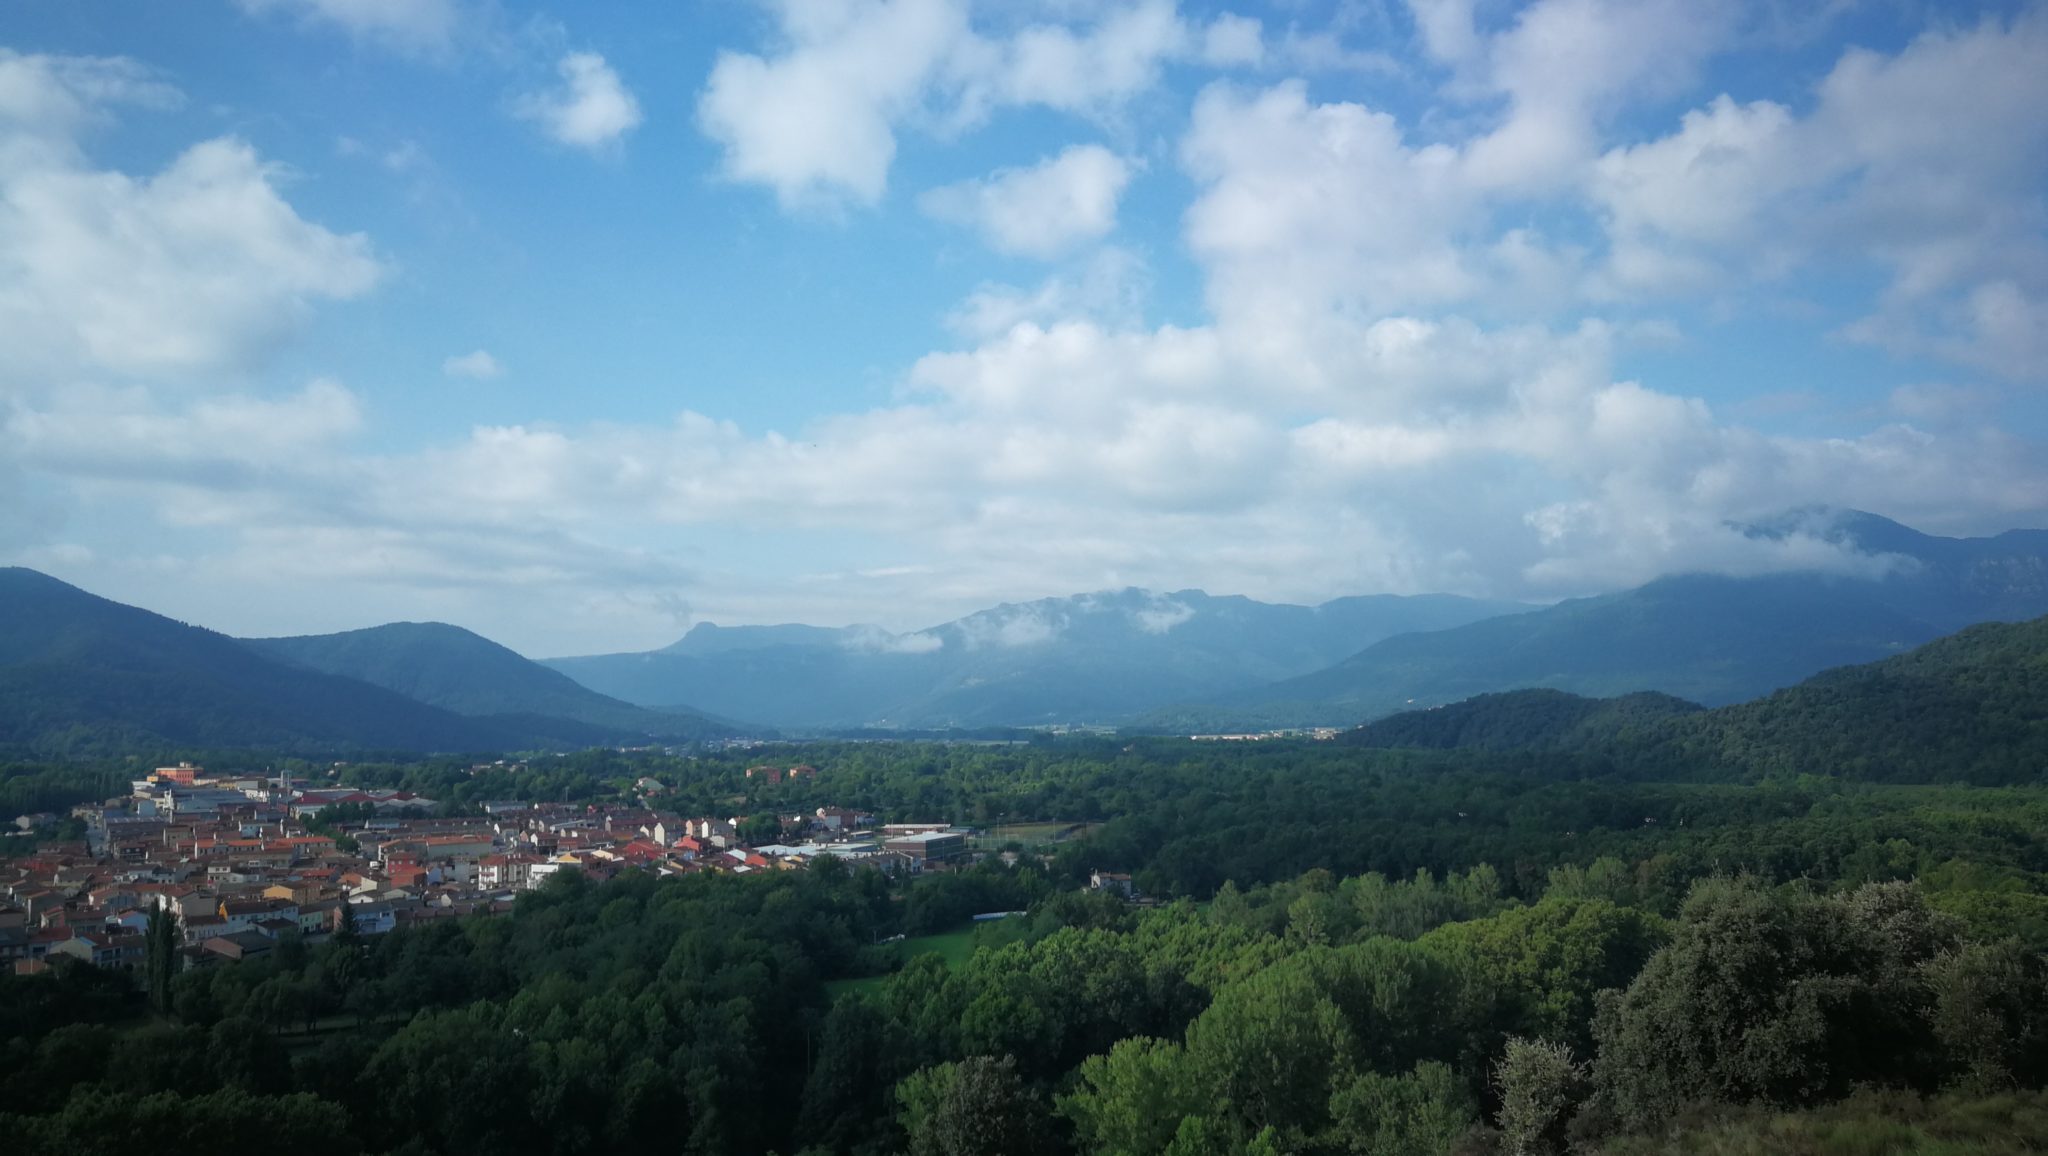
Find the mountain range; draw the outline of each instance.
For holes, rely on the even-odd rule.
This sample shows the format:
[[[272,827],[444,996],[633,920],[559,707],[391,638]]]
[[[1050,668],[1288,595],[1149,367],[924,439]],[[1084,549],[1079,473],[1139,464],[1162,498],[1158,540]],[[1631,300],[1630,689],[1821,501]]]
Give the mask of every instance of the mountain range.
[[[698,625],[659,651],[533,661],[464,629],[440,623],[398,623],[340,634],[238,640],[100,598],[28,569],[0,569],[0,747],[45,751],[141,743],[321,750],[472,751],[674,742],[780,730],[931,729],[1093,724],[1182,733],[1288,725],[1344,725],[1529,687],[1598,698],[1649,691],[1712,707],[1758,698],[1824,670],[1893,656],[1974,623],[2048,615],[2048,531],[2011,531],[1991,538],[1939,538],[1858,512],[1803,511],[1745,531],[1761,537],[1819,534],[1864,556],[1858,577],[1845,574],[1675,575],[1629,590],[1542,607],[1448,596],[1342,598],[1309,608],[1187,590],[1164,594],[1132,589],[996,606],[925,630],[898,634],[875,627]],[[1671,713],[1665,699],[1641,698],[1588,710],[1629,715]]]
[[[1157,729],[1238,729],[1277,725],[1349,725],[1414,707],[1436,706],[1509,689],[1543,687],[1597,697],[1653,690],[1711,706],[1749,700],[1833,667],[1876,661],[1978,622],[2025,620],[2048,612],[2048,531],[2020,530],[1983,538],[1937,538],[1862,512],[1805,511],[1748,532],[1773,537],[1797,526],[1869,556],[1874,572],[1867,576],[1797,571],[1756,576],[1676,575],[1621,592],[1559,603],[1545,609],[1383,640],[1323,670],[1261,686],[1199,706],[1155,712],[1141,721]]]
[[[1127,589],[998,606],[925,630],[898,635],[870,626],[831,630],[797,625],[725,628],[700,623],[675,644],[657,651],[547,660],[548,665],[599,691],[647,707],[684,702],[714,714],[790,727],[965,727],[995,725],[1109,724],[1164,705],[1289,678],[1328,666],[1376,641],[1406,632],[1439,630],[1531,607],[1444,595],[1349,597],[1308,608],[1186,590],[1165,594]]]

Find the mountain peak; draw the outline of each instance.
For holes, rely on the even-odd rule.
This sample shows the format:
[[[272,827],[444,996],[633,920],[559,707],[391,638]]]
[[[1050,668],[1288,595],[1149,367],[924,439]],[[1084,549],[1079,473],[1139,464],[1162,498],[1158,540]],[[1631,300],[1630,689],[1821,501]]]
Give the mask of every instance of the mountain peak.
[[[1768,518],[1736,526],[1748,537],[1775,540],[1804,535],[1832,543],[1850,546],[1863,553],[1893,553],[1920,558],[1931,544],[1941,540],[1888,518],[1862,510],[1824,505],[1811,505],[1794,508]]]

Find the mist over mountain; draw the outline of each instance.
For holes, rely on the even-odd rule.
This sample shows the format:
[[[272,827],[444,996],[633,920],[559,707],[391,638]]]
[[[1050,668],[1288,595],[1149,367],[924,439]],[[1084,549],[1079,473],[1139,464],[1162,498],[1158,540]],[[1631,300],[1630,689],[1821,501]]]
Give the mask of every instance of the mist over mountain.
[[[1800,510],[1743,532],[1817,539],[1846,549],[1847,569],[1748,576],[1674,575],[1628,590],[1540,607],[1448,596],[1340,598],[1311,608],[1187,590],[1165,593],[1131,589],[1004,604],[917,632],[794,624],[724,627],[703,623],[660,651],[532,661],[465,629],[438,623],[400,623],[328,635],[236,641],[98,598],[29,570],[11,571],[0,672],[16,690],[0,740],[30,746],[110,727],[174,742],[452,749],[686,741],[744,730],[1111,725],[1170,731],[1351,724],[1396,712],[1533,687],[1601,698],[1650,691],[1713,707],[1753,699],[1827,669],[1892,656],[1973,623],[2048,614],[2048,531],[2014,531],[1975,540],[1935,537],[1863,512]]]
[[[1129,589],[997,606],[926,630],[899,634],[872,627],[828,629],[793,625],[725,628],[700,623],[676,644],[651,652],[547,660],[547,665],[604,694],[649,707],[684,702],[717,715],[784,726],[833,727],[877,725],[908,727],[1106,723],[1177,700],[1253,686],[1319,669],[1376,640],[1407,631],[1439,629],[1529,608],[1522,604],[1444,596],[1350,596],[1309,608],[1187,590],[1167,594]]]
[[[1861,511],[1804,510],[1747,530],[1762,537],[1804,532],[1854,549],[1871,558],[1871,576],[1801,572],[1742,577],[1679,574],[1627,591],[1564,602],[1538,611],[1383,640],[1324,670],[1277,682],[1215,705],[1160,712],[1145,721],[1161,726],[1347,725],[1414,707],[1436,706],[1494,692],[1539,686],[1597,698],[1651,690],[1712,706],[1755,698],[1829,668],[1884,659],[1976,622],[2025,620],[2048,612],[2048,531],[2014,530],[1991,537],[1960,539],[1931,536]]]

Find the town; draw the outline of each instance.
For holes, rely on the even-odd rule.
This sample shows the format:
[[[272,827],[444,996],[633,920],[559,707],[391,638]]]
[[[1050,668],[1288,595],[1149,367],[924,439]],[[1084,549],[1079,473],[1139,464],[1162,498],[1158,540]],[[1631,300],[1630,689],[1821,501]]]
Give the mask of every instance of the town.
[[[486,801],[475,815],[442,817],[437,801],[398,790],[310,786],[288,776],[220,774],[181,762],[133,782],[130,796],[72,809],[85,828],[85,839],[42,843],[26,856],[0,860],[0,963],[23,975],[47,970],[66,957],[104,968],[135,970],[144,967],[146,925],[159,907],[179,917],[181,968],[260,957],[292,938],[316,943],[343,931],[372,936],[411,924],[509,910],[517,894],[570,869],[599,881],[629,870],[661,876],[793,870],[825,855],[899,876],[958,867],[975,859],[974,831],[942,822],[882,824],[872,813],[826,806],[807,813],[748,816],[684,816],[657,807],[663,784],[646,778],[635,785],[644,805]],[[772,783],[816,775],[816,767],[753,766],[746,775]],[[14,823],[25,832],[61,819],[47,814],[21,816]],[[1097,883],[1129,893],[1128,879],[1118,876]]]

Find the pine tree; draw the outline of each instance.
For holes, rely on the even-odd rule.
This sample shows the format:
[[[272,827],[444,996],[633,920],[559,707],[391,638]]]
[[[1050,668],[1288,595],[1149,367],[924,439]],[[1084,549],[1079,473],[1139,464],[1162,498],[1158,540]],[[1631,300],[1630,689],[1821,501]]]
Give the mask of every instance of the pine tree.
[[[153,1008],[162,1015],[171,1012],[171,984],[177,968],[180,936],[179,917],[160,901],[151,910],[145,930],[145,957],[149,1000]]]

